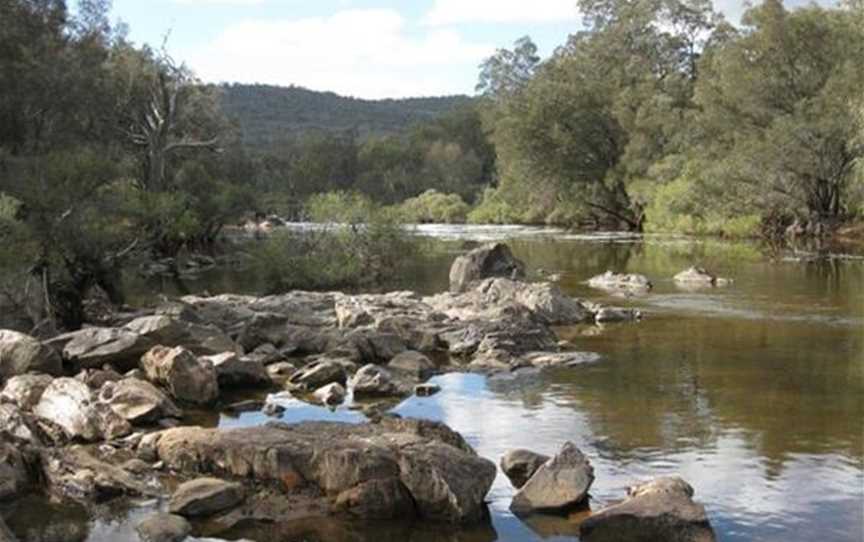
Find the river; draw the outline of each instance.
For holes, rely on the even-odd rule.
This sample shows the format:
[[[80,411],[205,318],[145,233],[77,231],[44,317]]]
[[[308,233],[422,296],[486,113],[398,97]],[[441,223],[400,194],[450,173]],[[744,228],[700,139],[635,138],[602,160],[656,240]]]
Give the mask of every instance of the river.
[[[558,334],[585,351],[599,353],[599,361],[572,368],[488,378],[473,374],[448,374],[434,378],[444,391],[432,397],[407,399],[393,410],[401,415],[439,419],[464,435],[480,455],[496,462],[509,449],[521,447],[552,455],[565,440],[573,440],[591,460],[597,477],[591,491],[592,509],[622,498],[629,483],[653,476],[678,473],[692,484],[721,541],[858,542],[864,539],[864,261],[854,256],[810,260],[809,255],[767,254],[757,245],[667,236],[577,235],[546,228],[423,226],[416,234],[436,239],[442,250],[405,278],[405,286],[426,293],[446,289],[448,265],[454,255],[477,241],[505,240],[534,276],[554,276],[568,294],[617,305],[638,306],[646,315],[640,323],[559,328]],[[429,526],[365,525],[331,529],[333,541],[426,540],[576,541],[577,518],[536,518],[523,522],[507,510],[514,491],[500,472],[489,496],[492,527],[445,533]],[[588,288],[583,281],[608,269],[646,274],[655,285],[646,295],[619,297]],[[130,526],[144,511],[88,521],[86,541],[136,540]],[[731,286],[693,291],[679,290],[670,277],[695,263],[734,280]],[[296,401],[288,404],[284,420],[323,419],[362,421],[362,415],[346,406],[333,411]],[[243,271],[221,271],[191,284],[191,289],[254,291],[257,286]],[[228,533],[263,540],[314,540],[303,529],[285,530],[272,525]],[[225,427],[261,423],[269,419],[256,411],[236,417],[215,414],[211,421]],[[67,522],[72,512],[56,511]]]

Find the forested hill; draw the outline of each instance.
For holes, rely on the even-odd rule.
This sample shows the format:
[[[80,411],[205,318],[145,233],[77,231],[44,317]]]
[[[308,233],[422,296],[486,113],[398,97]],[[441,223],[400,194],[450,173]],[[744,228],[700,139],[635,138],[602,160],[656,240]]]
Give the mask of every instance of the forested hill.
[[[376,101],[344,97],[331,92],[318,92],[299,87],[283,87],[264,85],[229,84],[221,86],[223,109],[231,119],[239,122],[244,143],[254,147],[267,147],[290,136],[311,131],[339,131],[355,129],[361,138],[371,135],[386,135],[398,133],[419,122],[431,119],[471,102],[472,98],[465,96],[457,96],[380,100]]]

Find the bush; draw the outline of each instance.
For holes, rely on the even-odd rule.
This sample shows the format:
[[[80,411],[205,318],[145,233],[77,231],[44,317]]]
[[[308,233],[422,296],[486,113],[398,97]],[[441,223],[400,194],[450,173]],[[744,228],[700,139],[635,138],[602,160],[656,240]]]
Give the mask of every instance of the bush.
[[[418,223],[464,223],[467,218],[470,208],[458,194],[445,194],[432,189],[416,197],[408,199],[397,208],[401,217],[405,222]]]

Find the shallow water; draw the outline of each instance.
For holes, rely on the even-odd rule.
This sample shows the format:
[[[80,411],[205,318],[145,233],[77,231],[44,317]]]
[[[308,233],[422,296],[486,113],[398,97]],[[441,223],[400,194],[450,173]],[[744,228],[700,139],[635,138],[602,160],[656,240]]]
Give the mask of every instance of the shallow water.
[[[522,446],[551,455],[566,439],[575,441],[596,467],[591,508],[622,498],[629,483],[652,476],[679,473],[693,485],[721,541],[848,542],[864,540],[864,263],[856,259],[835,259],[817,263],[803,263],[765,256],[756,246],[658,236],[642,238],[625,235],[572,235],[558,230],[522,228],[425,227],[420,233],[442,239],[445,250],[407,279],[408,286],[427,293],[446,288],[448,263],[467,241],[506,238],[533,275],[560,274],[560,286],[571,295],[644,309],[645,320],[634,324],[561,328],[557,333],[583,350],[601,354],[599,361],[572,368],[487,378],[469,374],[449,374],[434,378],[443,391],[434,397],[408,399],[392,409],[399,414],[441,420],[463,434],[481,455],[496,461],[506,450]],[[493,527],[446,533],[433,526],[344,525],[286,530],[272,527],[234,531],[263,540],[575,540],[576,518],[533,518],[522,522],[507,510],[514,491],[500,472],[489,497]],[[646,295],[618,296],[587,288],[584,280],[607,269],[647,274],[656,287]],[[690,291],[678,289],[670,277],[693,263],[735,280],[729,287]],[[331,411],[295,400],[287,402],[284,420],[327,419],[362,422],[363,415],[346,407]],[[92,520],[89,541],[132,539],[127,520]],[[255,411],[237,417],[213,415],[208,422],[225,427],[263,423],[269,419]],[[244,289],[243,284],[223,273],[208,290]]]

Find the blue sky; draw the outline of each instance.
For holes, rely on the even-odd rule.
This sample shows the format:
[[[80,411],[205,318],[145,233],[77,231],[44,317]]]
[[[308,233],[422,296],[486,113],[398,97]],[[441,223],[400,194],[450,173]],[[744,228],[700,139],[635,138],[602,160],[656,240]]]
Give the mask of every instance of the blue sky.
[[[365,98],[424,96],[473,92],[480,62],[500,47],[509,47],[515,39],[527,34],[533,38],[545,56],[564,41],[569,33],[579,29],[579,17],[574,0],[114,0],[113,17],[129,23],[131,40],[158,46],[169,32],[168,48],[174,58],[184,61],[205,81],[296,85]],[[719,8],[735,21],[740,16],[744,0],[715,0]]]

